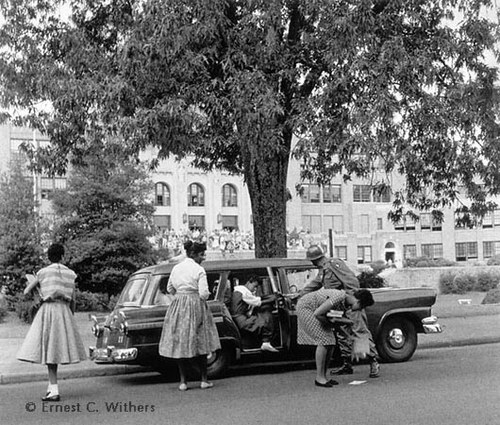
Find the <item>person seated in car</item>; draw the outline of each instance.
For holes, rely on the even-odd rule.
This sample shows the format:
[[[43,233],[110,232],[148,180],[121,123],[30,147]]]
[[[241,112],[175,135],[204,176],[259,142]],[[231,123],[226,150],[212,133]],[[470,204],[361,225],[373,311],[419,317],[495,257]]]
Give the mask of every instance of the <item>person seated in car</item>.
[[[268,309],[262,308],[267,304],[275,302],[275,296],[261,297],[255,295],[255,292],[260,283],[256,276],[252,276],[244,285],[238,285],[234,287],[231,303],[231,307],[233,318],[239,329],[247,331],[258,335],[262,341],[261,350],[272,352],[277,352],[279,351],[270,344],[274,333],[274,326],[272,312]]]

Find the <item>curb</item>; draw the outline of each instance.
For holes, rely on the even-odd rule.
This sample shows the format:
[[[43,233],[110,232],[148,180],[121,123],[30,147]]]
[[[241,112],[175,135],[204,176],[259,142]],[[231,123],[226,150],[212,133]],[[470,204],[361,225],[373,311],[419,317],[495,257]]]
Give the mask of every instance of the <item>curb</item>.
[[[94,368],[85,368],[69,371],[62,370],[59,374],[58,380],[74,379],[94,377],[124,375],[153,372],[153,370],[144,366],[121,365],[111,366],[106,365],[101,367]],[[445,348],[461,347],[473,345],[479,345],[500,343],[500,336],[493,337],[471,338],[468,339],[445,342],[435,342],[419,345],[417,349],[421,350]],[[0,374],[0,385],[45,381],[47,380],[47,371],[42,372],[30,373],[10,373]]]
[[[95,368],[84,368],[68,371],[61,370],[58,374],[58,380],[73,379],[104,376],[123,375],[148,372],[152,370],[143,366],[118,365],[114,366],[106,366]],[[47,371],[42,372],[28,373],[6,373],[0,374],[0,385],[43,381],[47,381]]]
[[[473,337],[468,339],[451,341],[433,342],[419,345],[417,349],[421,350],[428,349],[450,348],[457,347],[461,347],[473,345],[479,345],[500,343],[500,336],[495,336],[491,337],[487,337],[475,338]]]

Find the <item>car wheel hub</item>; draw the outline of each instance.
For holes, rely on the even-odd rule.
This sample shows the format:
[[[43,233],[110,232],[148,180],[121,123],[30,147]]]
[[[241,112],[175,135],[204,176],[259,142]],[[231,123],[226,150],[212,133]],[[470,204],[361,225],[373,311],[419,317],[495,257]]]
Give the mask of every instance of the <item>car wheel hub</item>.
[[[405,342],[405,338],[404,334],[401,329],[395,328],[389,332],[389,338],[388,336],[389,343],[393,348],[398,349],[402,348],[404,346]]]

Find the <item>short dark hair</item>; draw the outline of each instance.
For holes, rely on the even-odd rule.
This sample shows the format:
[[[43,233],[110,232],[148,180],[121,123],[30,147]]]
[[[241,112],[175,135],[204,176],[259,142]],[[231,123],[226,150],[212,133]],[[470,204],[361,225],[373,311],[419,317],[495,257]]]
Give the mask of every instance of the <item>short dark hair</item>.
[[[256,275],[252,275],[248,278],[247,283],[254,282],[256,282],[258,284],[262,283],[259,281],[259,277]]]
[[[355,291],[353,295],[359,301],[361,308],[365,308],[370,306],[374,304],[374,300],[372,295],[370,291],[366,289],[362,289]]]
[[[57,243],[53,243],[55,244],[50,245],[48,249],[48,257],[51,262],[58,262],[61,260],[65,253],[64,248],[61,244]]]

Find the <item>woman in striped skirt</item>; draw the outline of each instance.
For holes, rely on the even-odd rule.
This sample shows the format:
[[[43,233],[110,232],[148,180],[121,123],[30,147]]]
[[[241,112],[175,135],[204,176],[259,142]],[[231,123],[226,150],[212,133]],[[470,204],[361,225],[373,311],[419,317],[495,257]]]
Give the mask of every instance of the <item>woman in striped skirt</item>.
[[[47,365],[49,378],[49,383],[46,395],[41,399],[45,401],[60,401],[57,379],[58,364],[67,364],[76,363],[86,359],[86,352],[77,327],[70,305],[74,301],[75,283],[76,275],[72,270],[60,263],[64,253],[64,247],[59,244],[52,244],[48,250],[48,257],[52,264],[40,270],[33,281],[29,282],[24,292],[26,294],[37,288],[41,296],[42,304],[36,315],[17,356],[19,360]]]

